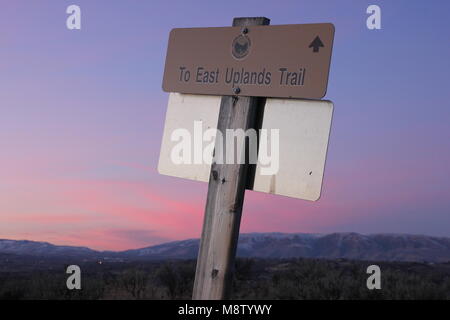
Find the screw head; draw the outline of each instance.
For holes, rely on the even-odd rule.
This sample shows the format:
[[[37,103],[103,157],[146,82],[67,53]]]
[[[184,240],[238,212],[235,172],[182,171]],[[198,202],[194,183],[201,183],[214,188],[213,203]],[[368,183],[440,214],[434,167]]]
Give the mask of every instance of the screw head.
[[[238,87],[237,87],[233,89],[233,91],[235,94],[239,94],[241,91],[242,90]]]

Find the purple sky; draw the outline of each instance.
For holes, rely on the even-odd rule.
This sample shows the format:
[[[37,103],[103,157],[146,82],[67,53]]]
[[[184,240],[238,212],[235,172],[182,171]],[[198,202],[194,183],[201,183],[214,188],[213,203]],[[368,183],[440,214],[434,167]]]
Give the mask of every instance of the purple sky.
[[[449,74],[450,2],[446,1],[263,1],[126,1],[86,0],[58,1],[50,0],[32,1],[16,0],[3,3],[0,19],[0,238],[39,240],[104,249],[121,249],[145,246],[171,240],[200,236],[207,185],[158,175],[156,169],[168,96],[160,89],[169,32],[174,27],[229,26],[234,16],[265,16],[271,18],[271,24],[333,22],[336,30],[327,98],[334,101],[335,109],[322,197],[318,202],[309,202],[247,191],[241,232],[321,232],[354,231],[363,233],[396,232],[450,236],[450,105]],[[66,28],[66,7],[71,4],[80,5],[82,12],[82,31],[71,31]],[[366,28],[366,7],[377,3],[382,9],[382,29],[373,31]]]

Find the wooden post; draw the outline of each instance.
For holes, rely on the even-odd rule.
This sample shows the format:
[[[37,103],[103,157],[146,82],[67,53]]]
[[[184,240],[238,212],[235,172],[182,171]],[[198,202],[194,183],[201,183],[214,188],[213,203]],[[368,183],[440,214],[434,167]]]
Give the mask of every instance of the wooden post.
[[[213,163],[211,169],[201,242],[198,256],[193,295],[194,300],[207,300],[225,299],[229,297],[238,239],[244,196],[249,174],[249,164],[221,164]],[[227,129],[257,129],[258,115],[265,102],[264,98],[234,96],[222,96],[217,128],[222,133],[225,141]],[[234,18],[233,26],[269,25],[270,19],[262,17],[254,18]],[[220,139],[216,139],[216,150],[218,150],[218,144]],[[245,149],[245,143],[236,147]],[[226,148],[223,148],[224,159],[226,156]]]

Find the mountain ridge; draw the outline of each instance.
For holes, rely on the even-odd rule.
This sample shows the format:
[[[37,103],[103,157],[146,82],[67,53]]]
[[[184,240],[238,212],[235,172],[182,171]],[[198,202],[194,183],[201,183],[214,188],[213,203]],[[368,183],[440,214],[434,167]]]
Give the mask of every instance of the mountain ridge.
[[[249,233],[240,235],[237,256],[242,257],[267,258],[311,258],[391,261],[446,262],[450,261],[450,238],[421,235],[380,233],[366,235],[353,232],[322,234],[294,233],[285,233],[274,232],[270,233]],[[58,257],[94,259],[149,260],[184,259],[195,259],[198,253],[199,239],[190,239],[174,241],[146,247],[121,251],[98,251],[86,247],[70,246],[60,246],[49,243],[26,240],[16,240],[0,239],[0,253],[10,253],[22,255],[45,257]]]

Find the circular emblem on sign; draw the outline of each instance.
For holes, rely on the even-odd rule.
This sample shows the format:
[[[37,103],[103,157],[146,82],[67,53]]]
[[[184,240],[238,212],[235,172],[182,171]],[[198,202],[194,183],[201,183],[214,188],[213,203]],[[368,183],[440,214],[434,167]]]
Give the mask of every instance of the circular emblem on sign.
[[[250,50],[251,43],[249,38],[247,36],[243,35],[239,35],[233,40],[232,45],[232,56],[237,59],[241,59],[245,58],[248,54]]]

